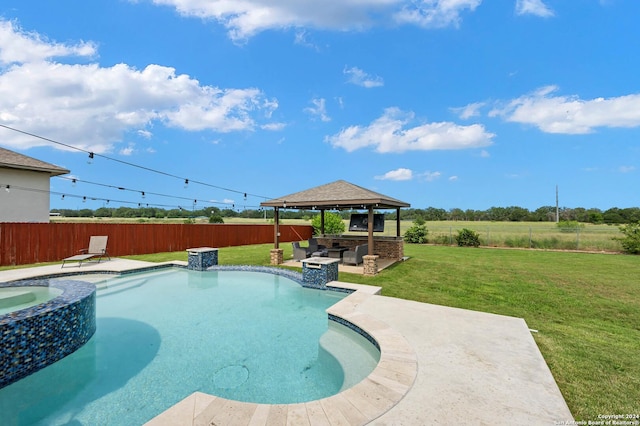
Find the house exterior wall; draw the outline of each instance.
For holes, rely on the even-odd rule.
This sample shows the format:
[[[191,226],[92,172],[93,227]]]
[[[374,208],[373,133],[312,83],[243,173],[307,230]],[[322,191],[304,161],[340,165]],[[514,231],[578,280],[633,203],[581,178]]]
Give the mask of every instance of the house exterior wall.
[[[7,168],[0,168],[0,222],[49,222],[50,198],[49,193],[50,177],[50,173]],[[31,191],[19,189],[19,187],[38,190],[36,191]],[[7,184],[14,188],[10,188],[9,193],[5,190]]]

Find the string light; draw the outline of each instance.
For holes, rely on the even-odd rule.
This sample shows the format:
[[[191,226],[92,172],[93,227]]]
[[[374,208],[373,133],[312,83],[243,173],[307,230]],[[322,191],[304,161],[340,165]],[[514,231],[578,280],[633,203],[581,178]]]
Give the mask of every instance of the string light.
[[[10,185],[6,185],[5,190],[8,194],[10,191]]]
[[[94,158],[94,154],[93,152],[89,152],[89,157],[87,162],[88,164],[92,164]]]
[[[67,144],[29,132],[24,131],[4,124],[0,124],[0,127],[16,132],[39,139],[71,149],[87,153],[89,156],[89,160],[91,160],[96,156],[112,161],[116,162],[166,176],[183,180],[188,184],[190,180],[167,172],[150,168],[115,158],[110,157]],[[205,182],[193,180],[190,182],[234,193],[243,194],[244,192],[211,184]],[[248,194],[260,198],[268,199],[273,197],[269,197],[253,194]]]
[[[184,188],[186,189],[188,187],[189,181],[188,179],[185,179]]]

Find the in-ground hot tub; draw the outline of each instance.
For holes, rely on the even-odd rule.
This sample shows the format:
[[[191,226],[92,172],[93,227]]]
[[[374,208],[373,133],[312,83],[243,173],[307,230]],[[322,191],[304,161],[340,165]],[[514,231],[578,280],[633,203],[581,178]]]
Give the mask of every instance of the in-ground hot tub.
[[[16,381],[55,362],[73,352],[86,343],[96,330],[95,285],[81,281],[63,280],[34,279],[0,284],[0,388]]]

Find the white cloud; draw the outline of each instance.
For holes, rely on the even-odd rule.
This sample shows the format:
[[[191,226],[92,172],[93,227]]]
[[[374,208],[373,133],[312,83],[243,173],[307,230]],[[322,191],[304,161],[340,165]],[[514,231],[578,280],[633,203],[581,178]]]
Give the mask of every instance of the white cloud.
[[[367,126],[351,126],[334,135],[325,137],[325,141],[336,147],[342,148],[349,152],[366,147],[373,147],[376,151],[381,153],[415,151],[464,149],[482,147],[491,145],[494,134],[487,132],[483,126],[479,124],[464,126],[449,122],[437,122],[407,127],[414,118],[413,113],[404,112],[396,108],[388,108],[382,115]]]
[[[375,176],[375,179],[380,180],[386,180],[401,181],[410,180],[413,178],[413,174],[412,170],[404,168],[399,168],[388,172],[383,175],[379,176]]]
[[[454,182],[458,180],[459,179],[458,176],[452,175],[454,176],[451,176],[447,179],[451,182]]]
[[[515,8],[517,15],[524,15],[529,14],[541,17],[550,17],[554,16],[553,10],[546,5],[542,0],[517,0]]]
[[[283,123],[268,123],[266,124],[261,126],[262,129],[272,131],[279,131],[285,128],[287,124]]]
[[[331,118],[327,115],[326,108],[326,102],[324,98],[315,98],[310,101],[313,105],[312,107],[308,107],[304,109],[305,112],[315,117],[319,117],[321,121],[326,122],[331,121]]]
[[[633,166],[620,166],[618,169],[620,173],[629,173],[635,171],[636,168]]]
[[[486,150],[481,150],[480,155],[481,158],[488,158],[490,157],[490,153]]]
[[[348,82],[362,87],[369,88],[380,87],[384,85],[384,82],[382,78],[378,76],[372,76],[368,74],[362,70],[356,67],[349,68],[345,68],[343,72],[348,78]]]
[[[137,133],[140,136],[146,139],[150,139],[153,135],[152,132],[151,132],[147,130],[138,130]]]
[[[135,150],[134,145],[130,145],[125,148],[120,149],[119,154],[125,156],[130,156]]]
[[[467,10],[474,11],[480,4],[482,0],[421,0],[423,1],[402,2],[405,4],[400,11],[395,13],[394,17],[397,22],[404,23],[408,23],[427,28],[440,28],[450,26],[458,26],[461,20],[460,16],[462,11]]]
[[[484,102],[478,102],[472,103],[467,105],[463,107],[450,108],[450,110],[458,115],[462,119],[468,119],[472,117],[479,116],[480,114],[480,109],[487,104]]]
[[[430,182],[440,178],[441,176],[441,172],[435,171],[437,172],[432,172],[428,171],[424,173],[423,172],[422,176],[426,181]]]
[[[58,57],[67,57],[71,56],[88,57],[96,56],[97,52],[95,44],[88,42],[82,42],[72,45],[50,42],[36,33],[31,32],[27,32],[18,26],[16,22],[0,19],[0,65],[5,65],[15,63],[35,62],[42,61]]]
[[[507,121],[533,125],[548,133],[577,134],[584,134],[593,132],[597,127],[623,127],[628,128],[640,126],[640,94],[634,94],[611,98],[597,98],[589,100],[583,100],[575,96],[556,96],[552,95],[559,89],[555,86],[547,86],[536,91],[510,101],[503,107],[496,108],[489,113],[490,116],[501,116]]]
[[[277,101],[266,98],[260,90],[255,88],[241,89],[206,86],[185,74],[178,75],[174,68],[152,64],[140,70],[121,63],[107,68],[94,64],[64,64],[43,59],[64,54],[71,55],[84,50],[83,45],[68,48],[52,42],[48,43],[35,33],[26,33],[0,19],[1,36],[0,50],[6,59],[13,62],[10,67],[0,71],[0,120],[4,124],[99,153],[109,151],[112,144],[120,140],[124,132],[135,131],[144,138],[151,134],[144,127],[157,123],[190,131],[209,130],[221,133],[244,130],[253,130],[256,126],[254,115],[259,112],[268,117],[277,106]],[[3,142],[12,146],[26,148],[47,142],[16,133],[3,132]],[[21,56],[5,52],[17,38],[23,46],[35,45],[37,52]]]
[[[304,27],[334,30],[358,30],[378,25],[386,25],[392,20],[399,24],[411,24],[423,27],[438,28],[459,24],[461,12],[465,10],[473,11],[480,4],[481,0],[329,0],[322,1],[306,0],[246,0],[240,1],[218,0],[153,0],[155,4],[173,7],[181,14],[185,16],[214,19],[226,28],[231,38],[238,41],[245,40],[262,31],[274,29],[300,28]],[[296,38],[298,43],[302,41],[298,32]]]

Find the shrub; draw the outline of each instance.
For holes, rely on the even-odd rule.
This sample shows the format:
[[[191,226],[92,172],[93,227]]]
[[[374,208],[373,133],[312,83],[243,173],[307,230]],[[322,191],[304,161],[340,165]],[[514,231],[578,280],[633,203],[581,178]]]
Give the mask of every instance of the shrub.
[[[224,222],[223,217],[219,214],[215,213],[217,214],[212,214],[209,218],[209,223],[212,224],[218,223],[219,224],[223,224]]]
[[[621,238],[618,237],[612,239],[620,241],[623,249],[626,253],[633,254],[640,254],[640,221],[636,223],[631,223],[619,227],[620,231],[625,235]]]
[[[459,231],[455,238],[458,246],[472,247],[476,247],[480,246],[480,237],[478,233],[472,230],[464,228]]]
[[[339,214],[329,212],[325,212],[324,217],[324,234],[340,234],[344,232],[346,228],[342,218]],[[313,234],[316,235],[321,235],[321,215],[317,215],[312,218]]]
[[[428,231],[426,226],[422,220],[420,224],[418,219],[416,219],[413,225],[405,231],[404,237],[404,241],[408,243],[419,244],[423,244],[429,241],[427,239]]]

